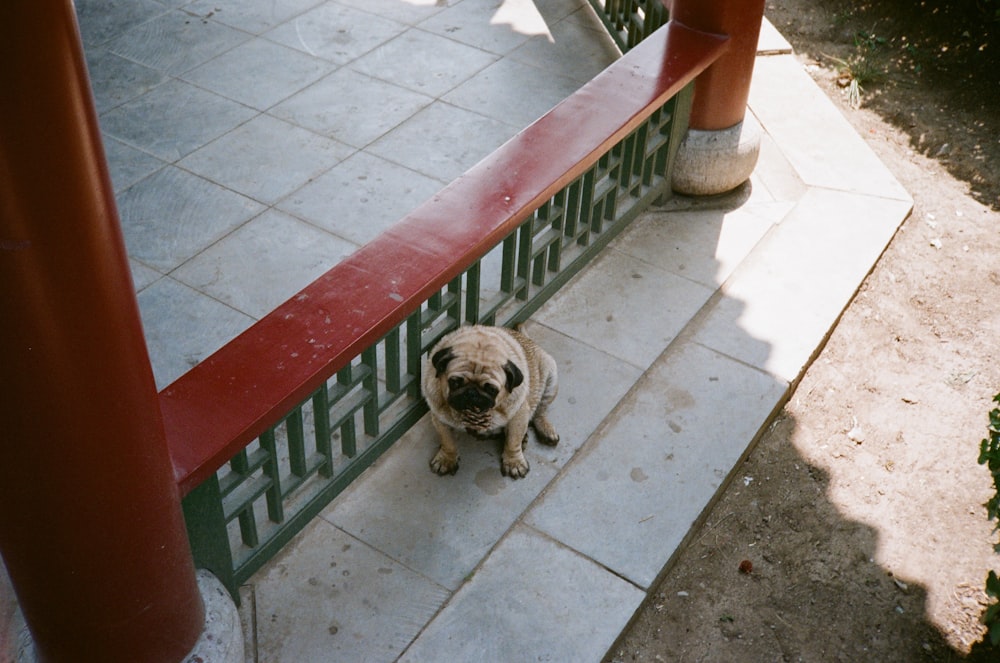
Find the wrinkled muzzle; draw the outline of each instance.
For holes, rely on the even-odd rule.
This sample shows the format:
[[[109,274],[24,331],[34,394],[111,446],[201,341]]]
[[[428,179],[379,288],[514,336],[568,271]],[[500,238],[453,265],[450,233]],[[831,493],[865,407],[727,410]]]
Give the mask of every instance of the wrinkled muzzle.
[[[449,395],[447,400],[449,405],[454,409],[458,411],[463,411],[484,412],[492,408],[495,404],[495,399],[474,386],[468,386],[452,391]]]

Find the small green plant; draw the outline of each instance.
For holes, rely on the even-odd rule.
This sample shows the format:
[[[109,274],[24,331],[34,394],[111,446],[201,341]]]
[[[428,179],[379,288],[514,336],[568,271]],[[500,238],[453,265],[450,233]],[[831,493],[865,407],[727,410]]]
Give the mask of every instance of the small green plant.
[[[997,493],[985,503],[989,520],[999,521],[994,531],[1000,531],[1000,408],[994,408],[989,414],[988,437],[983,439],[980,447],[979,464],[986,464],[992,476]],[[988,574],[985,591],[993,602],[982,615],[982,620],[988,630],[989,641],[995,647],[1000,645],[1000,579],[992,569]],[[1000,393],[993,397],[994,402],[1000,403]],[[993,550],[1000,552],[1000,543],[996,543]]]
[[[838,85],[847,88],[849,106],[857,109],[861,104],[861,98],[865,85],[877,82],[886,75],[885,55],[884,51],[888,40],[877,35],[873,26],[871,30],[856,32],[854,36],[854,53],[847,59],[826,56],[837,65],[839,74]]]
[[[859,31],[854,36],[855,54],[850,61],[850,69],[851,73],[860,86],[876,82],[885,75],[884,51],[888,40],[875,34],[875,25],[868,31]]]
[[[855,34],[855,46],[860,52],[868,54],[874,54],[887,44],[887,39],[876,35],[873,28],[869,31],[860,31]]]

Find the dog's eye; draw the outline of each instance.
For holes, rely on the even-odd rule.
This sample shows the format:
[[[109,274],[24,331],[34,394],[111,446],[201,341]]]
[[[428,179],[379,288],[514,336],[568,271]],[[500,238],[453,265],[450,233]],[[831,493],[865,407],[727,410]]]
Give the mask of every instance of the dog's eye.
[[[464,379],[458,376],[449,378],[448,382],[450,389],[458,389],[462,387],[465,383]]]
[[[499,393],[499,388],[491,383],[484,383],[482,386],[482,391],[492,397],[496,397]]]

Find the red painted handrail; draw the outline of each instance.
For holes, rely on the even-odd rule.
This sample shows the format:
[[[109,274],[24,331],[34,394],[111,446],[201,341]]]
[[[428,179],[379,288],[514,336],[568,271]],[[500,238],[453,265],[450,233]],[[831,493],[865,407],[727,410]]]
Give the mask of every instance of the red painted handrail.
[[[176,478],[184,495],[197,486],[361,352],[393,329],[433,294],[483,256],[545,202],[593,164],[604,153],[643,122],[651,109],[660,107],[718,58],[727,46],[727,37],[698,32],[670,21],[580,89],[371,242],[367,244],[159,393]]]

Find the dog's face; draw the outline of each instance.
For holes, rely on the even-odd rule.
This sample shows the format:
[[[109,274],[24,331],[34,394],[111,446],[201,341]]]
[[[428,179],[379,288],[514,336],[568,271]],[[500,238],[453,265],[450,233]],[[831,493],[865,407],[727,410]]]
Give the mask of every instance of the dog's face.
[[[484,413],[496,407],[498,402],[504,402],[524,380],[523,373],[519,367],[507,357],[503,357],[499,349],[485,344],[458,348],[448,346],[437,350],[430,359],[441,388],[441,394],[451,408],[459,412]]]
[[[432,350],[423,367],[421,378],[421,389],[432,415],[432,421],[440,439],[440,447],[430,463],[432,470],[439,474],[452,474],[458,469],[459,453],[452,431],[460,430],[477,437],[502,435],[504,439],[501,473],[514,478],[522,478],[529,472],[529,464],[523,453],[529,425],[533,425],[540,441],[549,444],[556,444],[560,438],[544,415],[557,390],[557,369],[553,359],[520,331],[491,326],[472,325],[459,328],[445,335]]]

